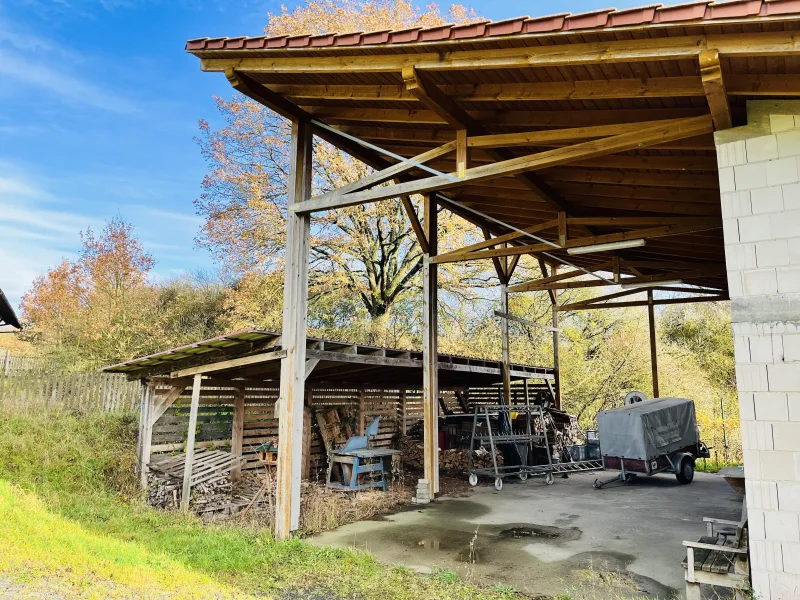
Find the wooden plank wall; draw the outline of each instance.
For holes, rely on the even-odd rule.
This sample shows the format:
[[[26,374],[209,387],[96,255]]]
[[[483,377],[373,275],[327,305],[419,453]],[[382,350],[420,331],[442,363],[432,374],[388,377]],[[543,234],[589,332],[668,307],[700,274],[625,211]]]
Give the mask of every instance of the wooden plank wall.
[[[267,441],[277,441],[278,423],[274,410],[278,394],[277,387],[246,386],[245,391],[245,411],[243,445],[243,455],[249,459],[244,468],[251,469],[259,467],[254,448]],[[196,434],[197,446],[229,449],[232,429],[234,387],[202,386]],[[375,446],[389,446],[401,429],[401,390],[364,389],[364,424],[368,424],[378,415],[382,420]],[[151,451],[155,454],[183,450],[186,439],[191,391],[190,386],[154,425]],[[362,390],[321,388],[310,390],[311,409],[338,408],[343,420],[348,420],[354,432],[358,431]],[[327,463],[317,426],[314,420],[311,442],[311,476],[325,470]],[[408,426],[422,419],[421,390],[406,390]]]

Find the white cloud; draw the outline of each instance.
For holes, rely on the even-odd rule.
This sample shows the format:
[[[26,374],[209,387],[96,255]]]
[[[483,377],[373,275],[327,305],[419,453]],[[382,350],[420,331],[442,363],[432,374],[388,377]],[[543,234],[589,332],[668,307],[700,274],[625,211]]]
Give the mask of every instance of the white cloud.
[[[135,113],[140,111],[135,104],[122,97],[109,92],[86,80],[70,74],[59,68],[53,68],[43,62],[30,60],[19,53],[0,49],[0,74],[19,83],[26,84],[50,92],[71,103],[118,113]]]
[[[111,92],[75,72],[75,65],[84,65],[88,62],[86,57],[62,45],[57,45],[27,29],[24,24],[11,21],[0,12],[0,76],[9,81],[14,80],[18,86],[33,87],[48,92],[69,103],[117,113],[129,114],[140,112],[138,107],[127,98]],[[6,93],[13,89],[7,85]]]

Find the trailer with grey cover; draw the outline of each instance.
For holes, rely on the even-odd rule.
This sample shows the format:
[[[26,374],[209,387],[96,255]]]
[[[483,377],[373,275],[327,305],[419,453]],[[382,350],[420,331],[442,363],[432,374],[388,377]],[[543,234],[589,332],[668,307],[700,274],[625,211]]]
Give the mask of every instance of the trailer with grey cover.
[[[694,401],[681,398],[657,398],[632,404],[619,408],[600,412],[597,417],[602,462],[604,470],[620,471],[616,478],[603,482],[595,480],[594,487],[599,488],[616,481],[632,483],[638,475],[653,475],[664,472],[673,473],[681,484],[689,484],[693,479],[696,458],[707,458],[709,454],[708,447],[701,441],[697,426]]]

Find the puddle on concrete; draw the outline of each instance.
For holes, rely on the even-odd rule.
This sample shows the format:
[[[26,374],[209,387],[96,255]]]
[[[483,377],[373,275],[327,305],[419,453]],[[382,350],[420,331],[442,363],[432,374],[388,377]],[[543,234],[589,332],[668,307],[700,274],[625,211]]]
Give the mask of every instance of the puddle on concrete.
[[[537,525],[521,525],[501,530],[498,535],[502,538],[507,538],[520,539],[525,538],[529,541],[549,541],[553,540],[562,541],[571,541],[579,538],[581,534],[580,530],[574,527],[568,529],[556,527]]]
[[[455,571],[467,580],[492,585],[501,583],[527,594],[561,595],[575,582],[577,573],[596,571],[601,574],[624,573],[632,587],[627,590],[631,596],[672,597],[675,591],[655,581],[627,571],[628,566],[635,561],[635,556],[610,552],[587,552],[582,530],[574,526],[550,526],[533,523],[511,523],[477,526],[471,522],[492,511],[480,502],[460,501],[437,503],[412,509],[417,515],[396,521],[392,516],[374,519],[380,523],[350,525],[345,544],[372,551],[384,562],[404,565],[421,572],[429,571],[432,565]],[[591,596],[599,599],[621,597],[604,584]],[[575,521],[578,515],[563,513],[557,523],[567,525]]]

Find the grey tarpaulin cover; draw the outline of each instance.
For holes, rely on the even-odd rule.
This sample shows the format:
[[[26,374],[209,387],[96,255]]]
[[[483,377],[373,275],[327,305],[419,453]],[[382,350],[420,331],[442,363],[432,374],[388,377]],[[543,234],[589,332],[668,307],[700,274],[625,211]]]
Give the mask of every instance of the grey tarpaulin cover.
[[[678,398],[658,398],[598,413],[597,417],[601,451],[603,455],[633,459],[648,460],[700,442],[699,440],[693,400]]]

